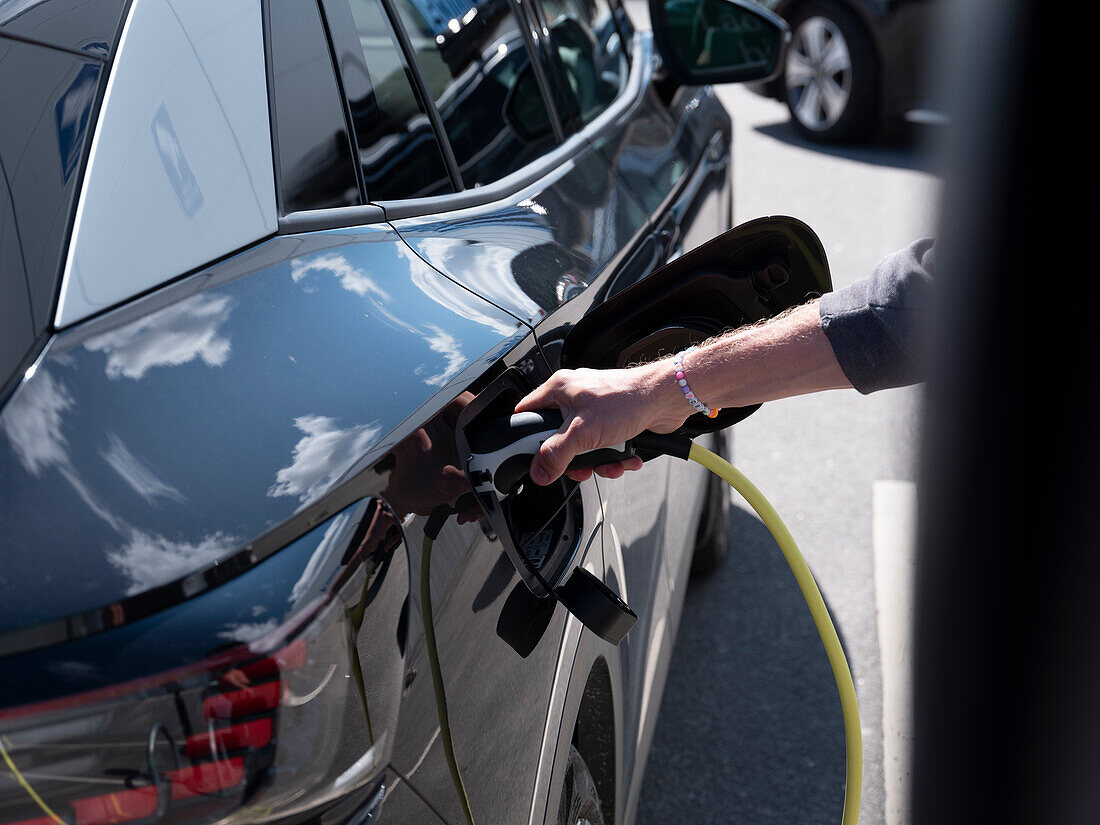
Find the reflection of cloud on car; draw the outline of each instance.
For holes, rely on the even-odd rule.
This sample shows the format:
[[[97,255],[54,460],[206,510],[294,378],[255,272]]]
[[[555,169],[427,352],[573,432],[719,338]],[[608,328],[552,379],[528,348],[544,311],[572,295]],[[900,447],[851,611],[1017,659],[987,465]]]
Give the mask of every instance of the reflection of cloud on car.
[[[550,822],[577,800],[615,825],[631,821],[685,580],[712,497],[702,476],[657,463],[647,475],[610,484],[563,482],[544,494],[532,485],[508,503],[506,529],[538,548],[541,576],[583,574],[630,599],[642,618],[620,648],[572,621],[554,599],[539,599],[503,548],[500,529],[473,503],[438,530],[434,565],[419,552],[433,512],[470,491],[455,430],[473,398],[506,377],[515,394],[528,391],[559,367],[563,335],[603,301],[611,286],[636,281],[731,223],[730,118],[711,92],[658,77],[655,41],[608,0],[424,0],[39,0],[0,4],[0,210],[0,529],[7,551],[0,577],[0,746],[10,781],[0,783],[0,822],[89,824],[316,821],[331,823],[463,821],[440,744],[440,692],[432,679],[421,608],[431,608],[462,777],[483,823]],[[503,410],[519,399],[493,394]]]

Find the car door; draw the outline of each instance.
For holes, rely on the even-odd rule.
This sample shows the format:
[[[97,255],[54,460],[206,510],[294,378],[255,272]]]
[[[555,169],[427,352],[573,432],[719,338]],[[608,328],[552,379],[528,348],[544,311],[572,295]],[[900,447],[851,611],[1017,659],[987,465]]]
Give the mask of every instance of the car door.
[[[528,336],[518,346],[482,363],[486,374],[455,400],[449,415],[423,428],[429,434],[399,448],[416,454],[435,449],[464,484],[454,444],[455,412],[505,367],[531,387],[549,374],[530,327],[538,318],[538,302],[553,296],[554,281],[512,280],[511,258],[524,251],[541,261],[536,274],[555,267],[555,278],[567,275],[573,258],[540,222],[521,219],[530,207],[514,205],[512,214],[483,209],[448,212],[540,156],[556,138],[553,128],[524,141],[499,116],[509,104],[530,115],[532,100],[515,100],[518,93],[541,95],[537,79],[530,74],[526,34],[508,4],[380,3],[376,0],[325,0],[322,6],[339,68],[365,195],[407,245],[414,259],[467,295],[458,302],[465,307],[485,303],[513,319],[511,329]],[[414,549],[411,565],[414,587],[411,603],[409,667],[393,761],[398,783],[410,787],[448,822],[464,819],[459,795],[466,795],[479,821],[510,823],[538,817],[536,785],[545,784],[544,739],[556,716],[551,711],[556,690],[571,662],[559,653],[567,616],[553,599],[538,599],[526,588],[487,523],[448,521],[432,544],[430,568]],[[516,531],[531,531],[531,541],[569,542],[579,562],[598,572],[602,568],[601,508],[596,487],[592,482],[559,498],[533,495],[512,510]],[[444,694],[435,691],[421,623],[429,617],[435,629]],[[441,722],[445,699],[462,786],[459,793],[446,759]],[[425,521],[414,514],[402,527],[414,548],[422,547]],[[359,206],[330,209],[325,220],[355,213]],[[462,343],[444,338],[436,342],[444,352]]]
[[[403,762],[410,713],[399,712],[404,697],[436,719],[409,587],[409,542],[419,518],[465,483],[435,431],[450,422],[451,403],[484,372],[527,357],[529,330],[521,321],[426,265],[365,199],[319,7],[277,0],[271,3],[136,4],[115,63],[81,193],[98,236],[78,222],[68,256],[80,265],[57,303],[58,329],[0,409],[0,520],[9,552],[0,585],[0,720],[7,773],[0,790],[4,822],[50,817],[92,823],[138,821],[168,813],[179,823],[227,816],[255,822],[272,812],[365,821],[377,813],[378,789]],[[432,807],[408,785],[391,781],[384,815],[399,823],[431,821]],[[496,558],[470,525],[459,535],[482,553],[459,568],[486,580]],[[237,243],[242,227],[263,233],[211,256],[201,244]]]
[[[553,369],[562,327],[603,295],[616,276],[626,283],[646,275],[659,260],[639,254],[653,233],[653,210],[671,197],[687,167],[670,116],[655,110],[650,87],[651,44],[639,37],[631,58],[610,13],[595,20],[602,27],[595,32],[582,5],[563,11],[547,21],[534,5],[525,7],[537,57],[529,71],[542,71],[562,132],[562,143],[508,178],[492,181],[466,180],[463,195],[420,204],[379,202],[403,238],[435,267],[530,322],[537,329],[540,347]],[[654,700],[651,635],[663,640],[669,592],[668,566],[664,557],[669,459],[658,459],[643,476],[601,486],[609,518],[604,547],[615,547],[614,562],[605,575],[639,612],[640,623],[620,645],[624,691],[624,763],[627,772],[633,769],[635,734],[647,703]],[[419,54],[436,50],[429,31],[421,33]],[[628,181],[640,173],[650,181],[641,192]]]
[[[625,39],[632,28],[622,9],[617,12],[603,0],[542,0],[535,5],[549,31],[551,61],[568,87],[577,90],[578,126],[647,213],[647,232],[633,245],[630,255],[591,296],[597,304],[649,275],[683,247],[688,232],[690,242],[699,242],[700,224],[710,236],[721,218],[700,194],[707,186],[725,191],[725,151],[721,152],[722,165],[701,182],[700,169],[704,156],[696,139],[700,90],[680,89],[669,99],[655,67],[652,41],[646,33]],[[690,548],[682,521],[669,515],[698,512],[701,475],[671,459],[661,457],[648,463],[645,472],[599,483],[607,512],[606,545],[612,558],[620,559],[627,599],[643,607],[638,624],[621,645],[624,726],[633,744],[623,750],[624,780],[634,787],[644,767],[644,752],[637,753],[656,715],[679,610],[673,582]],[[590,79],[610,76],[609,60],[620,47],[631,60],[631,84],[619,97],[619,106],[609,105],[600,83]],[[581,317],[568,307],[546,323],[545,343]],[[719,144],[729,134],[718,119]]]

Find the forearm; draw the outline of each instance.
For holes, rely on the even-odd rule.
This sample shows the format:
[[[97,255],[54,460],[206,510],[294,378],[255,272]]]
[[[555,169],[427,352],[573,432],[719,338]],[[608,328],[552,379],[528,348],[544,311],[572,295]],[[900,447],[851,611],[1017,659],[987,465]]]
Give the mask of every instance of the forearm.
[[[687,355],[683,362],[686,379],[697,398],[708,406],[720,408],[746,406],[767,401],[829,389],[851,387],[821,327],[817,302],[813,301],[766,322],[746,327],[712,338]],[[667,361],[651,366],[653,381],[664,383],[668,388],[656,391],[669,410],[687,408]]]
[[[563,412],[563,428],[544,442],[532,462],[531,477],[537,484],[546,484],[560,476],[576,454],[626,441],[645,430],[666,434],[679,428],[693,411],[677,381],[671,358],[625,369],[601,370],[560,370],[519,402],[517,412],[557,407]],[[683,362],[686,377],[697,398],[712,407],[735,407],[827,389],[850,386],[821,327],[816,301],[766,322],[737,330],[709,340],[686,356]],[[636,457],[621,464],[597,468],[598,473],[613,477],[626,469],[639,469],[642,461]],[[581,481],[590,471],[570,471],[574,478]]]

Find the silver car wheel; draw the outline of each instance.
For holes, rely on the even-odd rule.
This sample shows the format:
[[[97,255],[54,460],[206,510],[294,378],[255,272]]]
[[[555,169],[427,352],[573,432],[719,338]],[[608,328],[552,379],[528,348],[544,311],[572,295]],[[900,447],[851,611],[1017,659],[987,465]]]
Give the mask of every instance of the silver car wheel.
[[[837,123],[849,104],[852,85],[852,62],[847,41],[834,21],[824,16],[814,16],[803,21],[794,32],[785,65],[785,83],[787,96],[792,112],[802,125],[813,131],[825,131]]]

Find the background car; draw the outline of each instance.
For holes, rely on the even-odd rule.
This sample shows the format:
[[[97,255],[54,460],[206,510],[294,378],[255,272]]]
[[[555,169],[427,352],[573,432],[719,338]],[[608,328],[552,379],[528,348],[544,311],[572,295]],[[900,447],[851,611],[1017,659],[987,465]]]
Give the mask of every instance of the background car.
[[[632,821],[690,566],[714,564],[725,549],[724,498],[702,470],[662,459],[614,485],[569,482],[514,493],[505,526],[524,548],[593,574],[637,609],[639,621],[621,645],[610,644],[525,584],[486,518],[448,519],[429,557],[421,552],[428,514],[468,489],[455,424],[470,400],[508,376],[502,409],[555,370],[567,332],[593,307],[730,226],[729,118],[709,88],[656,75],[654,39],[603,0],[485,0],[139,0],[47,1],[0,5],[0,536],[0,824],[89,825],[158,822],[460,823],[466,796],[482,823],[552,822],[575,806],[593,821]],[[780,311],[789,300],[748,288],[747,320]],[[781,27],[756,12],[744,19],[777,43]]]
[[[754,91],[787,102],[792,124],[801,134],[813,140],[841,142],[867,140],[886,125],[903,118],[925,122],[942,120],[942,106],[932,95],[933,85],[929,79],[936,43],[938,0],[757,0],[787,20],[791,28],[791,41],[781,76],[765,84],[749,84]]]

